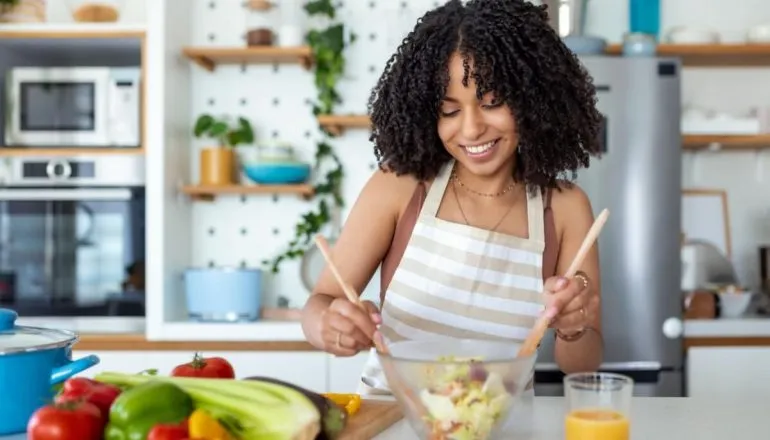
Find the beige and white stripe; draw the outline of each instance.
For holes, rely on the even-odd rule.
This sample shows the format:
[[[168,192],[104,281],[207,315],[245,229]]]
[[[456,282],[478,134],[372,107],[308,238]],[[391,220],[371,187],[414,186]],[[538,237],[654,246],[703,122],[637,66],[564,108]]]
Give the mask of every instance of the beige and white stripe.
[[[528,197],[527,203],[529,230],[529,238],[520,238],[441,220],[436,217],[438,206],[448,183],[451,165],[446,167],[431,187],[401,262],[388,288],[382,309],[383,323],[381,329],[387,340],[462,338],[477,338],[521,342],[526,338],[542,308],[542,258],[544,246],[542,198],[539,193]]]
[[[543,306],[542,258],[545,246],[544,237],[543,202],[541,194],[527,195],[528,238],[517,237],[438,219],[437,214],[453,166],[451,162],[441,172],[431,186],[401,261],[387,289],[384,303],[381,308],[383,323],[380,329],[387,341],[454,339],[485,339],[521,343],[530,332]],[[375,376],[380,383],[385,383],[376,355],[373,351],[363,376]]]

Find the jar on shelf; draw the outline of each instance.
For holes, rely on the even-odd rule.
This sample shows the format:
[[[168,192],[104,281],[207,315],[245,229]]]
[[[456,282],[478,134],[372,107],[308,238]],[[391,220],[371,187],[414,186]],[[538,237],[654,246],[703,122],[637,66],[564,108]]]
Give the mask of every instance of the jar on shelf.
[[[121,12],[125,4],[125,0],[66,0],[74,21],[85,23],[97,23],[116,22],[119,20]]]
[[[295,0],[283,0],[280,4],[279,8],[280,18],[280,23],[277,29],[277,42],[280,47],[295,47],[305,45],[305,36],[307,24],[305,19],[306,15],[303,9],[303,2]]]

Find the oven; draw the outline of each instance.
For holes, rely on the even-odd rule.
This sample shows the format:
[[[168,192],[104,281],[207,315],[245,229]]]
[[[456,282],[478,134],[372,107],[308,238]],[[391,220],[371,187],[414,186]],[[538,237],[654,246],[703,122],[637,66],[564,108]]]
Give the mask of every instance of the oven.
[[[0,306],[16,310],[22,316],[144,316],[145,202],[144,157],[140,155],[101,155],[75,158],[23,157],[8,159],[2,168],[0,191]]]
[[[136,148],[140,146],[141,94],[140,85],[141,69],[136,67],[15,67],[8,70],[6,77],[5,122],[4,142],[7,147],[40,147],[45,148],[68,147],[111,148]]]

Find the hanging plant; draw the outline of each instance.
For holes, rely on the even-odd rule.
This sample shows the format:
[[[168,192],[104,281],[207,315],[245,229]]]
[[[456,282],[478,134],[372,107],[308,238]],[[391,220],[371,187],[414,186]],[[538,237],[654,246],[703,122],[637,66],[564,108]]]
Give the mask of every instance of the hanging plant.
[[[314,161],[314,174],[318,177],[318,181],[314,186],[317,203],[317,207],[303,214],[294,229],[294,235],[283,252],[271,259],[264,261],[273,273],[278,273],[282,262],[302,257],[311,244],[313,239],[330,220],[333,207],[340,210],[344,205],[341,189],[344,172],[342,164],[329,141],[331,134],[320,126],[321,138],[317,144]],[[325,28],[311,30],[306,36],[306,42],[310,46],[314,62],[314,82],[316,89],[316,99],[312,109],[314,117],[320,114],[333,114],[336,104],[342,103],[337,89],[337,85],[345,70],[344,48],[355,41],[355,35],[351,35],[349,41],[346,41],[344,24],[336,22],[336,6],[329,0],[311,0],[305,4],[304,11],[311,17],[325,17],[332,23]]]

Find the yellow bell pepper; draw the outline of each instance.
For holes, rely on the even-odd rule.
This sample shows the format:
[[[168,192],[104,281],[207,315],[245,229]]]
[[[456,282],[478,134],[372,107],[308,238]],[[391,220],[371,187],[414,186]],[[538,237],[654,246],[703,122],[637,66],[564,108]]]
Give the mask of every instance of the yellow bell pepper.
[[[209,440],[232,440],[232,438],[227,430],[214,418],[204,410],[200,409],[195,409],[188,419],[188,429],[190,438],[197,438]]]
[[[345,409],[345,410],[348,415],[352,415],[358,412],[361,406],[361,396],[357,394],[329,393],[325,393],[324,396],[332,401],[336,404]]]

